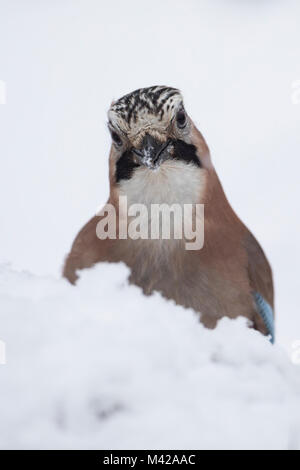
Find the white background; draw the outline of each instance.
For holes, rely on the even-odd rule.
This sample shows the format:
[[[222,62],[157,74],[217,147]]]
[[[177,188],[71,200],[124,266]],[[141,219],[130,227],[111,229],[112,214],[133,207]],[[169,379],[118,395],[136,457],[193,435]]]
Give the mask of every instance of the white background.
[[[300,2],[285,0],[188,0],[114,1],[74,0],[34,1],[0,0],[0,79],[5,81],[7,89],[7,103],[0,106],[0,229],[0,260],[35,273],[59,276],[63,260],[77,231],[108,197],[108,156],[110,141],[106,125],[106,112],[112,100],[139,87],[164,84],[180,88],[185,98],[186,108],[206,138],[211,150],[213,161],[232,206],[261,242],[272,264],[275,280],[277,323],[277,338],[288,348],[300,335],[299,296],[299,222],[300,94],[293,94],[292,83],[300,78]]]

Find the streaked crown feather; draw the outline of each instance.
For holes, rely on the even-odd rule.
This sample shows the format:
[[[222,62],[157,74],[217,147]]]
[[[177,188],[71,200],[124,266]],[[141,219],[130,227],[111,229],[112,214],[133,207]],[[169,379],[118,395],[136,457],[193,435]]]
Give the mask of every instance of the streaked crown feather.
[[[146,129],[150,127],[158,128],[162,128],[168,125],[174,114],[174,110],[179,107],[183,100],[179,90],[177,89],[165,86],[153,86],[151,87],[138,89],[122,97],[112,104],[108,113],[109,121],[120,130],[127,133],[132,136],[138,133],[142,129]]]

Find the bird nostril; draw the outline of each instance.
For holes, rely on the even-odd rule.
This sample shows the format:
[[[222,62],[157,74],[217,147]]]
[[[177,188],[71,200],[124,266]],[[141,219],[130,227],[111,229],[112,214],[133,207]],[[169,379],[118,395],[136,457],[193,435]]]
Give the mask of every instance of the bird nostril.
[[[133,148],[131,149],[133,156],[133,160],[135,164],[140,165],[144,164],[144,156],[143,152],[137,149]]]
[[[156,155],[153,161],[153,163],[156,163],[161,155],[169,146],[171,142],[171,139],[168,139],[167,142],[164,143],[159,150]]]
[[[164,143],[162,144],[154,140],[152,137],[148,136],[148,137],[144,139],[143,145],[141,149],[132,148],[132,152],[134,156],[139,163],[152,168],[156,166],[160,159],[163,153],[169,146],[172,141],[169,139]]]
[[[137,155],[137,156],[142,157],[144,156],[142,152],[140,150],[133,148],[132,147],[132,152]]]

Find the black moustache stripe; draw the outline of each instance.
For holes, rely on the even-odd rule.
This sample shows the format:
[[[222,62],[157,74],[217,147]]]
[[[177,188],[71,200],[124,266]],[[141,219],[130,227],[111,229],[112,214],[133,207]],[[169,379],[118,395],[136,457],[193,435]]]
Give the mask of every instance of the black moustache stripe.
[[[202,166],[200,161],[196,154],[196,148],[193,144],[188,144],[181,140],[175,140],[172,142],[174,149],[173,155],[169,158],[184,162],[187,164],[192,164],[196,167],[201,168]],[[133,154],[131,150],[126,150],[119,159],[116,164],[116,181],[117,183],[123,180],[129,180],[133,176],[134,172],[140,165],[134,162],[133,158]]]
[[[197,155],[196,154],[196,148],[193,144],[188,144],[181,140],[176,140],[173,142],[174,148],[173,158],[188,163],[192,163],[196,166],[200,168],[202,167],[201,163]]]
[[[117,162],[116,167],[116,181],[117,183],[122,180],[130,179],[132,176],[134,171],[139,165],[134,162],[133,159],[133,155],[131,150],[126,150],[122,155]]]

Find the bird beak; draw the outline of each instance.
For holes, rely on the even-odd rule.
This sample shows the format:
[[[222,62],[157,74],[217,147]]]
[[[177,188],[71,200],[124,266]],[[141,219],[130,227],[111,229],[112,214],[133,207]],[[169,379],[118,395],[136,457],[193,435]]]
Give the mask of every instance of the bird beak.
[[[171,143],[171,140],[168,140],[162,144],[149,134],[146,134],[142,142],[141,148],[137,149],[133,148],[132,150],[136,157],[139,163],[152,169],[156,168],[167,158],[168,154],[169,147]]]

